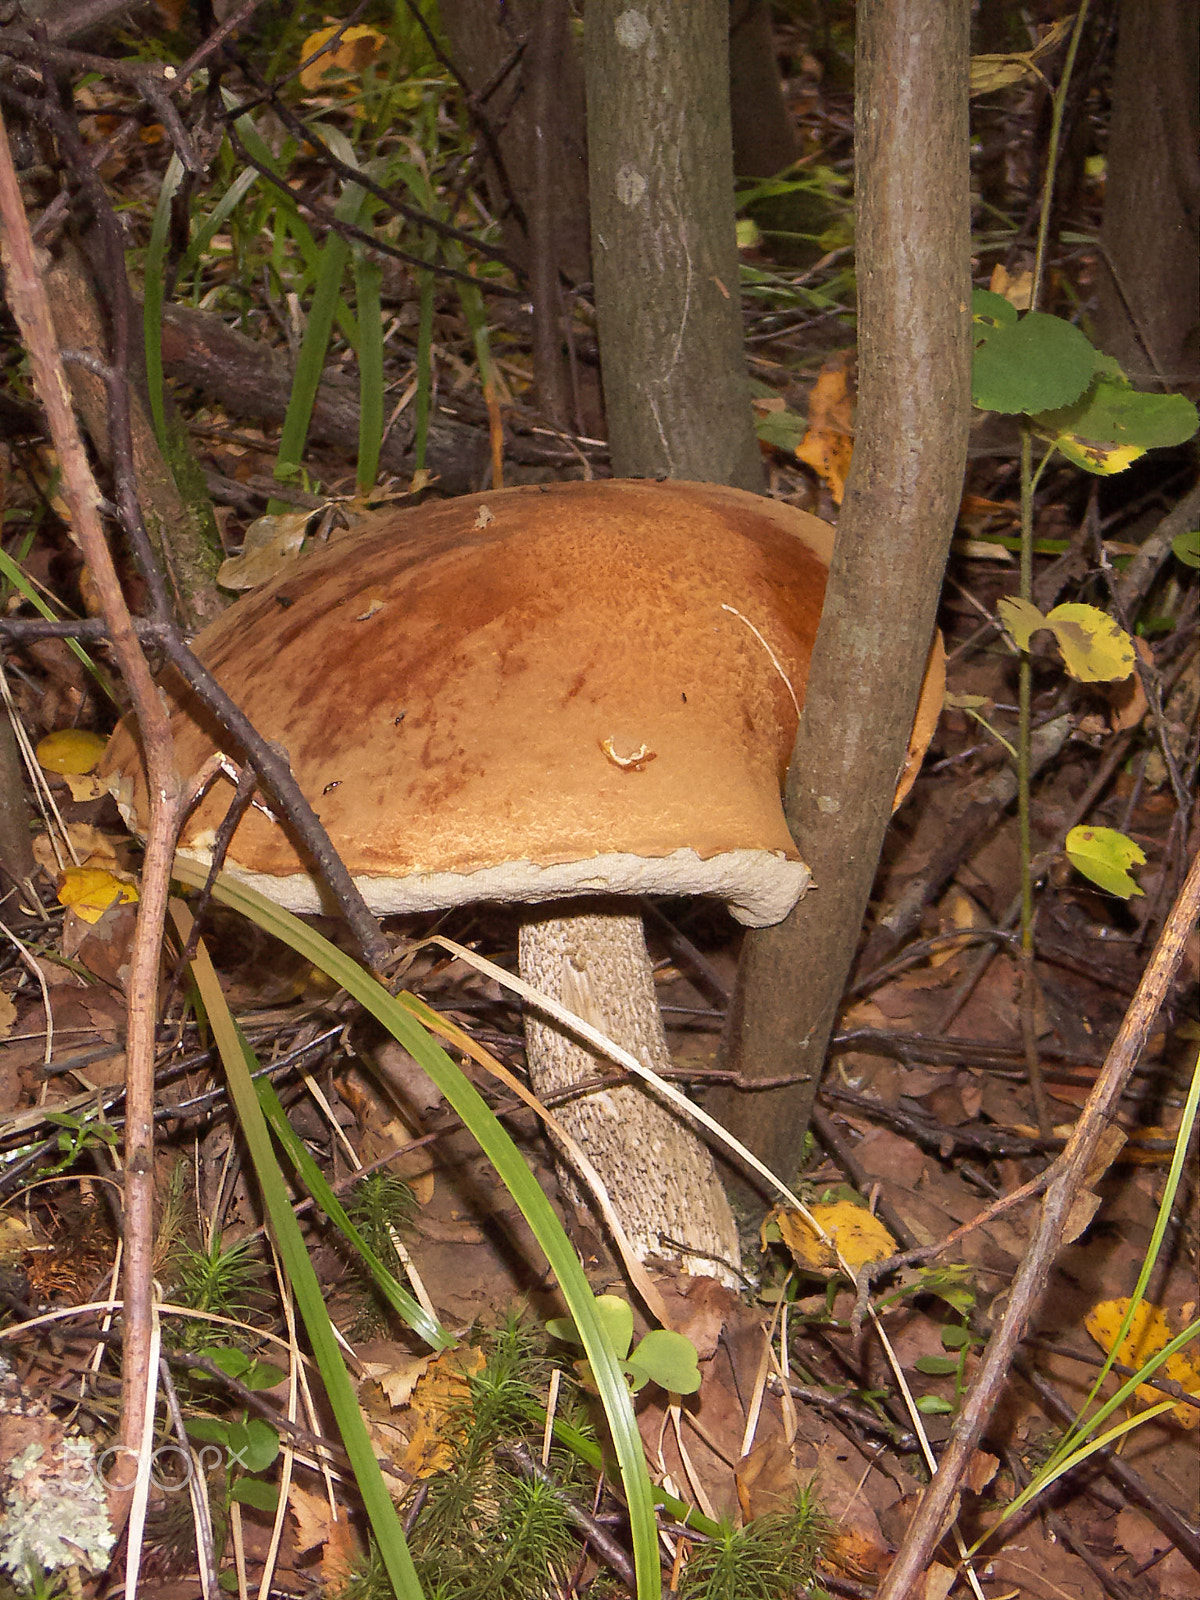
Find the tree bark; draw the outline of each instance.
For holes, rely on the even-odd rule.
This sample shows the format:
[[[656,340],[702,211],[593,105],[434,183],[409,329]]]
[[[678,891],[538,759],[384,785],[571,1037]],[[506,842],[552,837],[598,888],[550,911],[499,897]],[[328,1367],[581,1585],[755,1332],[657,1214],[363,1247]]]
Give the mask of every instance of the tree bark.
[[[794,163],[801,153],[794,120],[787,106],[777,64],[769,8],[765,0],[730,0],[729,23],[729,78],[734,172],[740,177],[771,177]]]
[[[789,824],[816,884],[783,924],[748,934],[725,1040],[725,1064],[748,1077],[797,1073],[798,1083],[764,1093],[720,1090],[709,1109],[785,1179],[795,1171],[828,1042],[861,929],[934,626],[938,594],[961,492],[970,404],[968,99],[969,7],[967,0],[874,0],[860,9],[856,61],[856,139],[860,389],[856,444],[785,798]]]
[[[656,475],[734,485],[761,492],[762,468],[753,428],[743,350],[734,208],[728,84],[728,0],[650,0],[633,10],[622,0],[588,0],[585,55],[594,279],[605,398],[614,473],[619,476]]]
[[[530,229],[537,191],[536,170],[539,159],[553,166],[554,217],[553,264],[573,284],[590,277],[588,203],[583,69],[570,40],[570,21],[566,0],[551,0],[561,15],[562,50],[556,51],[554,92],[549,97],[551,115],[539,121],[531,71],[536,29],[545,25],[546,0],[440,0],[439,13],[450,43],[452,56],[472,95],[472,111],[489,125],[501,162],[490,161],[486,169],[490,197],[501,219],[506,250],[529,271],[533,247]]]
[[[1098,343],[1119,361],[1135,385],[1174,388],[1200,381],[1200,101],[1200,51],[1192,0],[1122,0],[1112,90],[1113,100],[1098,286]]]

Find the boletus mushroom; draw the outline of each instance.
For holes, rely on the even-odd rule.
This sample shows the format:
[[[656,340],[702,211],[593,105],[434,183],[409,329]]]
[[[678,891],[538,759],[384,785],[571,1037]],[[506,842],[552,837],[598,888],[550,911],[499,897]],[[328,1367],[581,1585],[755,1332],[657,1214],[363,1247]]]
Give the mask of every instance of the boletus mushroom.
[[[294,773],[371,908],[384,915],[499,900],[524,905],[519,944],[521,973],[659,1071],[670,1064],[636,896],[701,894],[721,898],[745,925],[766,925],[785,917],[810,880],[785,823],[780,795],[820,612],[833,535],[826,523],[781,503],[716,485],[609,481],[515,488],[390,512],[368,531],[339,536],[236,604],[197,638],[194,650],[263,736],[286,749]],[[637,1251],[729,1278],[739,1265],[738,1233],[707,1146],[641,1084],[619,1084],[566,1101],[555,1113],[592,1160]],[[257,808],[237,826],[224,868],[295,912],[327,910],[309,865],[272,814]],[[604,1063],[559,1027],[526,1009],[530,1083],[544,1097],[611,1074]],[[222,739],[210,716],[177,679],[165,678],[180,773],[196,772]],[[111,740],[106,768],[131,827],[145,827],[146,793],[134,735],[124,726]],[[182,854],[206,865],[229,792],[218,782],[187,819],[178,844]]]

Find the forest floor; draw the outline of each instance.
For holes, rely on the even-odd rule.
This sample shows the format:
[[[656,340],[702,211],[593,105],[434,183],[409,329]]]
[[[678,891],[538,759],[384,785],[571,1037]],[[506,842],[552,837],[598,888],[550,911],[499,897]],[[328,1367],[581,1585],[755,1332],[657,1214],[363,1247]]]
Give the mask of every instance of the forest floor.
[[[1023,1049],[1013,909],[1021,870],[1005,739],[1015,737],[1017,657],[995,622],[995,600],[1015,591],[1016,438],[983,417],[974,428],[967,495],[942,604],[950,697],[922,775],[894,822],[798,1185],[805,1201],[869,1205],[902,1249],[930,1252],[871,1293],[932,1452],[944,1441],[1031,1236],[1037,1199],[1005,1204],[1060,1151],[1120,1024],[1200,837],[1194,786],[1195,578],[1165,565],[1151,596],[1146,646],[1166,688],[1163,714],[1122,686],[1069,684],[1050,652],[1035,657],[1034,724],[1064,719],[1061,740],[1034,783],[1034,850],[1052,852],[1038,891],[1036,1035],[1052,1126],[1040,1132]],[[1196,938],[1119,1112],[1125,1145],[1100,1183],[1096,1216],[1062,1253],[958,1505],[967,1545],[992,1529],[975,1562],[986,1600],[1189,1600],[1196,1592],[1200,1372],[1156,1394],[1177,1404],[1064,1477],[1013,1520],[1001,1518],[1084,1402],[1108,1349],[1099,1339],[1146,1259],[1195,1062],[1200,945]],[[131,905],[93,919],[54,903],[54,855],[40,842],[46,907],[8,919],[15,942],[0,973],[0,1161],[4,1378],[0,1378],[0,1459],[51,1437],[64,1420],[102,1440],[115,1424],[119,1380],[104,1305],[117,1258],[111,1151],[120,1122]],[[929,1471],[894,1370],[847,1282],[797,1269],[774,1237],[761,1249],[756,1220],[747,1227],[745,1292],[664,1273],[658,1287],[701,1358],[702,1386],[676,1409],[652,1386],[638,1397],[638,1420],[654,1477],[713,1516],[750,1519],[788,1506],[809,1482],[830,1523],[812,1592],[868,1597],[888,1567]],[[564,1307],[518,1209],[420,1070],[305,962],[223,913],[205,933],[234,1011],[276,1080],[294,1126],[341,1193],[363,1166],[404,1181],[406,1192],[376,1191],[373,1223],[446,1325],[490,1347],[515,1317],[530,1329],[532,1388],[546,1405],[547,1321]],[[162,1040],[158,1278],[165,1303],[237,1323],[240,1345],[270,1361],[287,1324],[262,1241],[262,1212],[203,1026],[176,999]],[[461,1411],[420,1400],[432,1373],[345,1253],[306,1213],[310,1250],[347,1349],[378,1455],[410,1482],[446,1472],[435,1438],[462,1427]],[[1098,595],[1101,554],[1120,568],[1191,485],[1190,460],[1150,458],[1115,494],[1064,466],[1042,478],[1035,529],[1039,603]],[[722,911],[670,902],[647,925],[675,1062],[699,1096],[714,1068],[741,935]],[[277,1547],[270,1516],[234,1475],[212,1487],[221,1533],[252,1593],[271,1564],[274,1596],[331,1592],[354,1552],[332,1534],[317,1475],[298,1462]],[[278,427],[195,388],[181,392],[194,446],[232,548],[273,493]],[[402,982],[510,1067],[523,1062],[520,1009],[493,980],[423,944],[429,918],[391,923]],[[747,303],[761,416],[805,415],[822,370],[838,404],[853,405],[846,326],[820,313],[774,334],[757,301]],[[603,444],[542,429],[529,396],[528,324],[513,313],[501,333],[506,483],[606,472]],[[27,440],[6,448],[6,512],[33,527],[21,566],[67,609],[82,609],[77,555],[44,502],[45,462]],[[21,653],[13,698],[33,741],[70,725],[108,730],[112,719],[64,646],[48,642]],[[435,309],[443,376],[433,418],[460,463],[488,459],[488,409],[470,363],[471,333],[449,295]],[[1145,1293],[1173,1332],[1196,1317],[1200,1189],[1190,1160]],[[159,1600],[200,1595],[189,1498],[168,1482],[153,1490],[139,1594]],[[570,1226],[596,1290],[625,1288],[595,1227],[562,1204],[555,1168],[534,1119],[467,1061]],[[1145,851],[1139,898],[1118,901],[1071,871],[1060,849],[1067,829],[1082,822],[1121,829]],[[282,1418],[286,1387],[205,1389],[185,1354],[209,1348],[174,1311],[162,1319],[186,1412],[227,1424],[260,1403]],[[137,856],[110,799],[90,796],[83,778],[48,775],[49,788],[78,853],[132,869]],[[835,514],[831,483],[781,448],[764,449],[772,492],[821,515]],[[516,922],[498,910],[437,918],[437,929],[513,969]],[[346,452],[323,442],[307,454],[306,507],[355,494]],[[242,348],[195,352],[177,370],[193,386],[228,362],[217,388],[226,396],[255,387]],[[575,1592],[624,1596],[621,1575],[578,1547]],[[580,1514],[620,1537],[616,1501],[591,1482],[570,1489]],[[362,1063],[373,1051],[386,1053],[408,1092],[387,1101]],[[958,1561],[949,1535],[927,1591]],[[318,1397],[304,1438],[333,1429]],[[690,1540],[676,1525],[664,1535],[682,1567]],[[886,938],[886,917],[908,906],[903,939]],[[460,1513],[476,1531],[493,1513],[477,1502]],[[259,306],[247,321],[268,329],[280,308]],[[465,469],[441,488],[483,488]],[[1162,747],[1183,767],[1174,790]],[[1151,1403],[1144,1390],[1112,1422]]]

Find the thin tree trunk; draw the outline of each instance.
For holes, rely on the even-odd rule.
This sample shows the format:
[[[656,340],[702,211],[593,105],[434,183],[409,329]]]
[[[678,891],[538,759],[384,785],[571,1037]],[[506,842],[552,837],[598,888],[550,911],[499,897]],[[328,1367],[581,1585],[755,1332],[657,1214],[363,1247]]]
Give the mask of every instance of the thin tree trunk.
[[[966,0],[876,0],[859,8],[855,104],[860,380],[857,438],[785,799],[789,824],[815,884],[784,924],[748,934],[725,1042],[725,1063],[748,1077],[795,1073],[801,1081],[767,1093],[720,1090],[708,1107],[769,1165],[788,1178],[797,1164],[828,1042],[862,926],[934,626],[938,594],[961,492],[970,405],[968,103],[969,5]]]
[[[728,78],[728,0],[652,0],[632,10],[623,0],[589,0],[586,16],[586,67],[593,262],[603,379],[614,474],[620,476],[655,475],[728,484],[761,492],[764,476],[753,429],[743,349],[734,209]]]

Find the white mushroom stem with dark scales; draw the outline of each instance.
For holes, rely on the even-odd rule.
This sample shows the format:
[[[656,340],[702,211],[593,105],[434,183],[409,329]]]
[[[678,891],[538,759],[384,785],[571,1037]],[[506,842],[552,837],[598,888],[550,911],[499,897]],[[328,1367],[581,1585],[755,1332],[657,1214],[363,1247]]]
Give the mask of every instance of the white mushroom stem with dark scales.
[[[723,899],[736,919],[755,927],[781,920],[803,892],[810,877],[787,830],[780,797],[822,603],[833,533],[825,523],[782,503],[716,485],[615,481],[516,488],[382,514],[369,528],[336,537],[233,606],[195,641],[195,651],[263,737],[286,750],[294,774],[371,909],[383,914],[421,912],[489,900],[528,905],[569,902],[569,915],[531,913],[521,943],[535,982],[583,1012],[652,1068],[669,1061],[640,928],[628,896],[702,894]],[[686,1269],[735,1272],[737,1241],[707,1146],[641,1086],[581,1097],[568,1115],[639,1252],[677,1255]],[[295,912],[330,910],[310,863],[272,812],[253,808],[235,829],[225,869]],[[165,675],[178,769],[186,778],[229,741],[184,684]],[[545,1092],[606,1072],[589,1053],[571,1056],[559,1030],[531,1022],[529,1054],[535,1086]],[[103,766],[132,829],[144,829],[149,807],[134,731],[123,725],[112,738]],[[180,854],[207,865],[229,792],[218,783],[192,812],[179,838]],[[931,733],[942,691],[932,677],[928,697],[911,773]],[[621,915],[580,913],[580,896],[610,902],[625,896]]]
[[[554,1107],[554,1115],[600,1173],[638,1258],[657,1256],[680,1259],[689,1273],[713,1275],[737,1287],[740,1252],[736,1223],[707,1148],[696,1138],[682,1138],[679,1115],[636,1081],[581,1094]],[[520,972],[525,981],[591,1024],[661,1076],[672,1066],[640,917],[618,904],[578,902],[523,917],[519,940]],[[569,1031],[526,1007],[525,1032],[530,1085],[543,1100],[613,1074],[612,1064],[570,1035]],[[570,1197],[586,1205],[569,1176],[564,1183]]]

